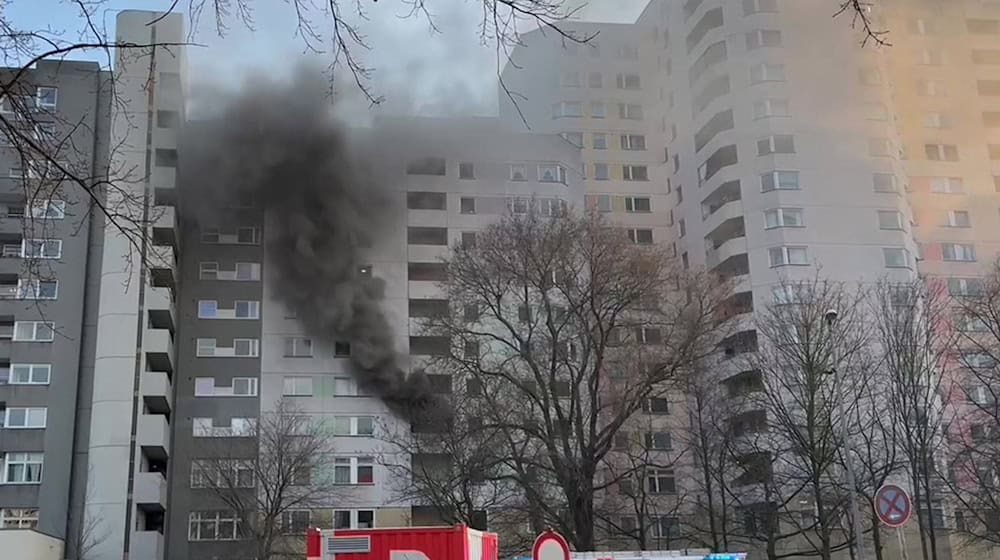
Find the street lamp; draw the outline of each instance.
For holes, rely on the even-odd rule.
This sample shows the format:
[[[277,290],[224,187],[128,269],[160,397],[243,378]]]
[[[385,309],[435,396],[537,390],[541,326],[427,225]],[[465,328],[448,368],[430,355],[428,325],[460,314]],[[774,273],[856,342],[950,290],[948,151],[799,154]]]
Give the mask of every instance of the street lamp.
[[[857,500],[855,476],[851,458],[851,448],[849,436],[843,385],[838,366],[838,357],[836,351],[836,323],[839,312],[835,309],[830,309],[825,312],[824,318],[830,331],[831,351],[833,364],[832,371],[837,392],[838,414],[841,425],[841,442],[844,450],[847,481],[849,495],[850,517],[854,534],[856,560],[864,560],[863,549],[863,534]]]

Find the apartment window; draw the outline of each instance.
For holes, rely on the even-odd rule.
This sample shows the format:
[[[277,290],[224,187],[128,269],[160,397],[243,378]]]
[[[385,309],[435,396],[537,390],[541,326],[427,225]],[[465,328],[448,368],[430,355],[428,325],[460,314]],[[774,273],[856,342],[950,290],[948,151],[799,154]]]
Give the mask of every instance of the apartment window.
[[[4,528],[17,529],[33,529],[37,526],[38,520],[38,508],[4,508],[0,510],[0,529]]]
[[[984,285],[983,280],[978,278],[949,278],[947,282],[949,295],[954,296],[967,296],[978,295],[982,293]]]
[[[618,74],[616,78],[617,87],[620,89],[626,89],[635,90],[640,89],[640,76],[637,74],[625,73],[627,74]]]
[[[438,157],[424,157],[408,162],[406,168],[407,175],[423,175],[446,176],[446,159]]]
[[[528,213],[529,205],[528,199],[523,197],[513,197],[507,199],[508,211],[512,214],[524,215]]]
[[[678,235],[681,239],[686,236],[686,222],[683,218],[678,221]]]
[[[407,193],[407,208],[417,210],[446,210],[446,194],[439,192],[428,192],[412,191]]]
[[[260,305],[258,301],[242,300],[236,300],[234,303],[234,314],[236,319],[259,319],[259,307]]]
[[[765,229],[770,229],[784,227],[803,227],[803,210],[800,208],[778,208],[765,211]]]
[[[199,300],[198,305],[198,317],[203,319],[208,318],[217,318],[218,314],[218,305],[216,300]]]
[[[969,32],[975,34],[1000,34],[1000,20],[988,19],[967,19],[966,22]]]
[[[346,485],[367,485],[374,484],[374,462],[372,457],[339,457],[334,459],[334,483]]]
[[[462,232],[461,237],[461,247],[470,250],[476,248],[476,242],[477,236],[476,232]]]
[[[66,202],[61,200],[49,200],[45,201],[38,201],[32,202],[29,208],[30,216],[37,219],[61,219],[65,218]]]
[[[979,94],[985,96],[1000,96],[1000,81],[996,80],[979,80],[977,83],[977,89]]]
[[[359,386],[357,382],[352,378],[346,377],[334,377],[334,396],[338,397],[351,396],[367,396],[367,393],[363,387]]]
[[[309,376],[285,376],[283,379],[283,396],[313,396],[313,378]]]
[[[761,63],[750,68],[750,79],[752,84],[757,84],[767,82],[784,82],[786,79],[784,65],[776,64]]]
[[[623,104],[618,104],[619,110],[619,118],[629,120],[641,120],[643,117],[643,113],[642,106],[637,104]]]
[[[774,171],[761,175],[761,184],[762,192],[768,192],[774,190],[800,190],[799,172],[795,171]]]
[[[256,281],[260,279],[260,263],[245,263],[237,262],[235,265],[235,280],[242,281]]]
[[[925,153],[928,160],[935,161],[945,161],[954,162],[959,160],[958,151],[956,145],[940,144],[925,144]]]
[[[520,182],[528,180],[527,166],[523,164],[510,164],[509,169],[509,180],[514,181]]]
[[[918,64],[934,66],[939,66],[944,64],[945,60],[945,53],[940,50],[932,50],[924,48],[920,52],[917,60]]]
[[[654,494],[671,494],[676,493],[676,483],[673,469],[652,469],[647,472],[647,488],[649,493]]]
[[[646,150],[646,140],[644,135],[632,134],[623,134],[620,138],[621,146],[622,150],[631,151],[642,151]]]
[[[259,339],[236,338],[233,342],[234,357],[257,357],[259,354]]]
[[[474,165],[472,162],[459,162],[459,179],[465,179],[470,180],[475,178]]]
[[[410,245],[429,245],[444,246],[448,244],[448,232],[447,228],[441,227],[414,227],[412,226],[407,228],[407,240]]]
[[[176,149],[161,149],[159,148],[154,150],[154,165],[161,167],[176,167],[178,162],[178,154]]]
[[[628,236],[632,243],[642,245],[648,245],[653,243],[653,234],[651,229],[628,229]]]
[[[22,257],[28,258],[49,259],[57,259],[61,257],[62,240],[38,239],[28,239],[23,241],[22,248]]]
[[[807,248],[800,246],[783,246],[771,248],[768,251],[770,266],[774,267],[792,265],[808,265],[808,261]]]
[[[988,150],[988,155],[990,160],[996,161],[1000,161],[1000,144],[990,144],[987,146]]]
[[[897,211],[877,211],[879,228],[885,230],[903,230],[903,218],[901,213]]]
[[[7,453],[4,457],[4,462],[3,483],[12,484],[37,484],[41,482],[42,476],[44,457],[43,453],[19,452],[17,453]]]
[[[335,341],[334,346],[334,357],[349,357],[351,354],[351,346],[349,342],[341,341]]]
[[[11,364],[9,368],[9,375],[8,384],[23,385],[45,385],[50,382],[51,368],[51,364]]]
[[[553,105],[552,109],[553,113],[553,118],[578,117],[582,117],[582,106],[581,102],[575,101],[563,101]]]
[[[606,118],[606,105],[602,102],[591,102],[590,105],[591,118]]]
[[[196,342],[196,357],[210,357],[215,355],[216,347],[216,339],[212,338],[198,338]]]
[[[230,541],[237,540],[239,533],[238,529],[240,522],[237,512],[232,511],[194,511],[189,514],[188,541]]]
[[[980,65],[1000,65],[1000,50],[973,50],[971,55],[972,63]]]
[[[651,201],[649,197],[625,197],[625,210],[629,213],[647,213],[651,212]]]
[[[286,535],[302,535],[306,533],[311,523],[311,512],[308,510],[287,510],[282,513],[282,519],[281,523],[282,529],[282,533]]]
[[[975,249],[974,245],[970,244],[954,243],[944,243],[942,246],[942,253],[944,261],[961,262],[972,262],[976,260]]]
[[[795,153],[794,139],[792,135],[773,135],[757,140],[758,155],[785,154]]]
[[[476,203],[475,198],[471,197],[461,197],[460,202],[460,210],[462,214],[476,214]]]
[[[755,101],[753,105],[753,114],[755,119],[774,117],[785,117],[789,116],[789,107],[787,99],[773,98],[769,98]]]
[[[909,256],[906,249],[897,247],[893,248],[882,248],[883,253],[884,265],[888,268],[909,268]]]
[[[607,139],[607,135],[604,133],[592,133],[591,136],[592,144],[592,148],[599,150],[604,150],[608,148]]]
[[[744,15],[748,16],[757,13],[777,13],[777,0],[743,0],[743,5]]]
[[[443,281],[447,279],[447,266],[443,263],[430,263],[412,262],[408,264],[408,270],[407,274],[410,281]]]
[[[257,396],[258,388],[258,381],[256,378],[244,377],[234,377],[232,380],[232,396],[245,396],[250,397]]]
[[[578,72],[575,71],[571,72],[564,72],[561,77],[560,85],[563,87],[580,87],[580,77]]]
[[[201,262],[199,269],[199,279],[204,280],[214,280],[218,279],[219,266],[217,262]]]
[[[646,400],[644,404],[644,411],[649,414],[660,415],[669,413],[669,404],[666,398],[658,397],[654,397]]]
[[[888,157],[891,153],[891,144],[887,138],[868,138],[868,152],[871,157]]]
[[[780,31],[776,30],[755,30],[746,34],[746,46],[747,50],[755,50],[764,47],[777,47],[781,45],[782,39]]]
[[[3,427],[9,429],[40,429],[46,427],[47,409],[43,407],[11,407],[6,409],[3,419]]]
[[[590,72],[588,78],[588,83],[589,87],[594,88],[603,88],[603,75],[599,72]]]
[[[646,165],[623,165],[622,167],[623,179],[627,181],[648,181],[648,170]]]
[[[882,193],[894,193],[898,191],[896,177],[894,174],[882,173],[875,173],[873,176],[873,187],[875,192]]]
[[[375,416],[335,416],[333,419],[333,434],[337,436],[374,436]]]
[[[616,52],[618,58],[625,60],[639,60],[639,51],[637,46],[628,43],[620,45]]]
[[[313,357],[313,343],[310,338],[302,337],[285,337],[284,342],[284,357]]]
[[[922,79],[917,81],[916,85],[917,93],[922,96],[929,97],[942,97],[947,95],[947,89],[943,81]]]
[[[645,435],[645,446],[647,449],[664,450],[670,450],[672,446],[671,443],[671,434],[668,432],[647,432]]]
[[[651,531],[651,537],[659,539],[675,539],[681,537],[680,528],[680,523],[678,518],[673,516],[654,516],[651,520],[652,524]]]
[[[985,127],[992,128],[1000,128],[1000,112],[983,112],[982,115],[982,120]]]
[[[574,146],[582,148],[583,146],[583,132],[563,132],[559,134],[568,142],[574,145]]]
[[[52,300],[57,299],[58,293],[58,281],[32,280],[24,280],[22,279],[18,281],[18,296],[20,299],[37,300]]]
[[[864,117],[866,120],[879,121],[887,121],[889,116],[887,107],[881,103],[864,103]]]
[[[13,341],[51,342],[54,338],[54,323],[50,322],[34,321],[16,321],[14,325]]]
[[[932,193],[949,194],[960,194],[964,192],[964,183],[962,179],[957,177],[932,177],[930,180],[930,188]]]
[[[970,215],[968,211],[960,210],[950,210],[947,215],[947,223],[948,227],[961,228],[967,228],[971,227]]]
[[[951,127],[951,120],[949,116],[943,113],[937,112],[932,112],[924,115],[924,128],[941,129],[946,129]]]
[[[609,180],[610,177],[608,164],[604,163],[594,163],[594,180]]]
[[[555,183],[566,183],[565,169],[559,165],[553,164],[539,164],[538,169],[538,179],[540,182]]]
[[[333,515],[333,529],[367,529],[375,527],[375,519],[374,510],[334,510]]]

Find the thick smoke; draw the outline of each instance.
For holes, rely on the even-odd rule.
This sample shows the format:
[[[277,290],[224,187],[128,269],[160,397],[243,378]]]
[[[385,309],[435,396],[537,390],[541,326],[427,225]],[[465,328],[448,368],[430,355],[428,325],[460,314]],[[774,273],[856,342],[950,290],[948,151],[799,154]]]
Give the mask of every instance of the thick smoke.
[[[186,212],[198,213],[233,196],[251,196],[265,213],[265,275],[270,293],[295,313],[310,335],[332,346],[334,341],[350,342],[352,369],[359,383],[386,403],[394,412],[411,419],[420,411],[435,409],[438,404],[422,371],[406,374],[399,366],[394,348],[393,331],[382,309],[384,282],[360,274],[359,249],[369,245],[387,208],[379,201],[385,194],[366,167],[372,159],[348,141],[347,131],[331,117],[333,105],[321,72],[301,67],[289,83],[281,84],[261,80],[248,82],[241,92],[223,100],[211,119],[190,125],[182,141]]]

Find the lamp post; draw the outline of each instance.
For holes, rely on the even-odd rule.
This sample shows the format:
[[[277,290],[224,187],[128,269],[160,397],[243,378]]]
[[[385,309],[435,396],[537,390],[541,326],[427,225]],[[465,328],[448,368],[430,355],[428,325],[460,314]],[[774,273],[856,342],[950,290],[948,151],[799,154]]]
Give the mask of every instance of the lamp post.
[[[844,450],[846,473],[849,496],[850,517],[854,535],[855,560],[864,560],[863,533],[857,499],[855,476],[851,458],[851,449],[842,379],[839,368],[838,357],[836,351],[836,331],[838,312],[835,308],[826,311],[824,318],[830,331],[831,351],[833,364],[832,372],[837,394],[839,420],[841,424],[841,443]]]

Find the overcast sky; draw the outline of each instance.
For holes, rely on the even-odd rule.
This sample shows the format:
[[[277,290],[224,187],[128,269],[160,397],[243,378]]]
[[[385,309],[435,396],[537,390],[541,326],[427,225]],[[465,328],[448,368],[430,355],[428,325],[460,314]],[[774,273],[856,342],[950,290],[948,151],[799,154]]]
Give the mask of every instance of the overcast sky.
[[[404,18],[406,7],[400,0],[362,1],[367,11],[367,19],[358,23],[371,48],[370,52],[356,51],[374,71],[372,86],[375,92],[386,97],[386,112],[430,115],[451,114],[490,114],[495,112],[497,55],[491,47],[482,45],[479,35],[482,10],[480,0],[426,0],[439,33],[433,31],[422,17]],[[205,46],[189,48],[189,77],[193,83],[213,82],[212,87],[234,87],[249,73],[281,74],[293,61],[303,58],[303,43],[295,36],[295,16],[287,3],[270,0],[256,0],[251,3],[260,6],[255,13],[255,31],[234,22],[226,38],[215,34],[212,18],[205,16],[195,27],[194,41]],[[50,26],[70,38],[79,34],[83,24],[75,7],[62,0],[15,0],[4,14],[23,29]],[[589,0],[578,14],[583,19],[600,21],[633,22],[648,0]],[[106,0],[99,15],[109,30],[113,32],[114,12],[121,9],[167,9],[171,0]],[[177,9],[186,11],[188,0],[179,0]],[[345,11],[350,11],[355,0],[345,0]],[[349,78],[342,72],[340,79]]]

